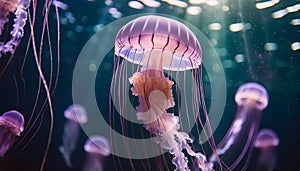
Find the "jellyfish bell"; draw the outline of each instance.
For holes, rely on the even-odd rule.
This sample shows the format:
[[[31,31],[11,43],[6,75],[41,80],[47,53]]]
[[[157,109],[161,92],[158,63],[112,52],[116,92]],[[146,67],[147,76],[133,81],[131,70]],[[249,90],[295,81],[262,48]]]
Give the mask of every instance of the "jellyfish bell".
[[[140,17],[122,27],[116,36],[115,43],[115,54],[122,57],[130,62],[137,64],[142,65],[143,69],[142,70],[152,69],[161,70],[163,69],[176,71],[180,71],[198,68],[201,64],[202,58],[202,53],[200,44],[194,34],[183,24],[173,19],[159,16],[149,15],[151,16],[146,16]]]
[[[109,156],[111,153],[109,142],[105,137],[98,135],[93,135],[85,142],[84,146],[84,150],[87,154],[86,160],[84,166],[82,170],[85,171],[92,171],[90,170],[97,171],[103,171],[103,158]]]
[[[68,107],[64,112],[64,116],[67,120],[64,126],[64,131],[62,139],[63,143],[59,146],[59,150],[61,153],[68,167],[73,167],[71,160],[71,156],[76,146],[80,132],[80,124],[82,124],[86,123],[88,119],[86,109],[81,105],[77,104],[73,104]]]
[[[269,170],[267,171],[275,170],[276,166],[276,148],[279,144],[280,141],[277,135],[273,130],[269,129],[263,129],[259,131],[254,142],[254,147],[260,150],[259,151],[258,161],[255,167],[256,167],[256,170]]]
[[[72,104],[74,105],[70,105],[64,112],[64,117],[71,121],[77,122],[81,124],[83,124],[87,122],[88,118],[87,119],[87,114],[86,109],[82,106],[78,104]]]
[[[0,122],[1,126],[6,127],[8,127],[15,135],[20,136],[20,134],[24,129],[24,118],[22,114],[15,110],[10,111],[6,112],[0,117]]]
[[[97,135],[93,135],[95,136],[90,137],[86,142],[84,146],[84,150],[88,153],[98,154],[104,156],[109,156],[111,153],[110,146],[108,141],[105,137]]]
[[[259,148],[265,149],[266,148],[270,147],[274,147],[278,146],[280,141],[279,140],[278,136],[277,135],[273,130],[269,129],[262,129],[264,130],[260,130],[257,136],[255,141],[254,142],[254,147]]]
[[[239,87],[239,88],[236,93],[235,98],[235,102],[236,102],[238,106],[250,106],[254,105],[255,108],[259,110],[261,110],[265,109],[268,105],[269,98],[266,89],[262,86],[256,83],[246,83]]]
[[[192,142],[191,138],[184,131],[179,131],[180,127],[180,118],[172,113],[167,113],[167,109],[173,108],[175,105],[172,89],[174,82],[164,75],[164,70],[169,72],[173,71],[177,73],[195,69],[201,68],[202,56],[202,52],[200,44],[193,32],[183,24],[173,19],[160,16],[148,15],[139,17],[123,26],[116,35],[115,42],[116,65],[120,62],[127,63],[136,64],[138,67],[137,71],[131,73],[132,75],[129,79],[129,83],[132,84],[131,92],[133,96],[137,96],[139,104],[136,108],[137,110],[137,119],[142,121],[144,127],[150,134],[161,138],[161,144],[162,148],[167,149],[174,157],[172,162],[178,170],[184,169],[188,169],[188,162],[182,150],[186,149],[189,155],[195,157],[203,169],[211,170],[210,166],[206,165],[206,159],[203,154],[194,152],[191,148],[188,143]],[[195,107],[199,101],[200,97],[196,97],[191,106]],[[129,69],[124,68],[122,74],[126,75]],[[194,115],[199,114],[196,111]],[[122,57],[124,60],[119,59]],[[125,64],[125,67],[129,64]],[[122,89],[120,86],[118,89]]]
[[[23,132],[24,128],[24,118],[22,114],[15,110],[5,112],[1,117],[0,115],[0,157],[3,157],[7,152],[12,145],[14,141],[17,136],[20,136],[21,132]]]

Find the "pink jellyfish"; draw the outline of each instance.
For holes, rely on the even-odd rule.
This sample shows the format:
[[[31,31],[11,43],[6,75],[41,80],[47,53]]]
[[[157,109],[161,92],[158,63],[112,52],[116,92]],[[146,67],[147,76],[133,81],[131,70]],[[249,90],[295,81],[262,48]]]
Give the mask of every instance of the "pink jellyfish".
[[[122,85],[123,78],[128,74],[133,76],[128,80],[132,86],[131,91],[133,95],[138,97],[137,116],[137,120],[143,121],[143,126],[152,135],[156,137],[162,148],[168,150],[173,156],[172,162],[175,166],[177,170],[189,170],[188,161],[183,151],[184,148],[190,156],[194,157],[198,164],[198,167],[205,171],[213,169],[207,164],[205,156],[199,152],[194,152],[192,147],[188,144],[194,142],[187,133],[180,130],[181,125],[179,117],[172,113],[168,113],[166,109],[172,109],[175,105],[172,88],[176,88],[175,97],[179,99],[179,91],[193,91],[193,99],[190,104],[184,104],[186,96],[182,99],[181,104],[177,104],[178,106],[183,105],[189,105],[195,108],[187,113],[197,118],[199,110],[201,95],[196,93],[199,88],[195,83],[190,90],[180,90],[175,87],[173,83],[180,84],[179,77],[180,72],[184,73],[183,79],[185,84],[194,79],[201,82],[201,75],[197,69],[201,69],[202,55],[201,46],[192,31],[183,24],[173,19],[159,16],[148,15],[140,17],[128,23],[120,29],[115,38],[115,55],[117,56],[115,64],[121,63],[125,64],[118,68],[122,74],[120,80]],[[190,78],[185,75],[187,71],[192,71],[194,75]],[[172,75],[172,72],[175,72],[174,78],[175,82],[169,79]],[[129,69],[127,67],[136,64],[137,68]],[[169,77],[164,76],[164,71],[168,72]],[[117,91],[124,88],[120,87],[114,91]],[[113,85],[116,80],[113,79]],[[202,96],[203,92],[200,86]]]
[[[86,142],[84,146],[84,149],[87,154],[86,160],[84,166],[82,170],[85,171],[103,171],[103,158],[109,156],[111,152],[110,150],[110,146],[108,141],[105,137],[97,135],[93,135],[95,136],[91,136]]]
[[[83,124],[87,122],[87,113],[84,107],[80,105],[76,104],[72,104],[74,105],[70,105],[64,112],[64,115],[67,120],[66,124],[64,126],[64,131],[62,139],[63,143],[60,147],[59,145],[59,150],[63,156],[64,159],[66,164],[70,167],[72,167],[71,156],[71,155],[74,150],[75,149],[79,134],[80,130],[80,124]]]
[[[11,110],[11,111],[6,112],[1,116],[0,117],[0,157],[3,157],[7,152],[10,148],[14,142],[16,137],[19,136],[24,129],[24,118],[22,114],[15,110]]]
[[[261,151],[260,152],[257,165],[256,166],[256,170],[259,171],[271,171],[275,170],[276,162],[276,148],[279,144],[279,139],[277,135],[273,130],[267,129],[263,129],[259,131],[257,136],[254,142],[254,147],[259,149]]]
[[[266,89],[262,85],[255,83],[245,83],[239,87],[235,95],[235,101],[237,104],[237,109],[235,118],[232,123],[230,128],[224,137],[221,141],[217,146],[217,152],[222,160],[222,164],[226,170],[234,170],[240,163],[247,153],[246,162],[241,170],[245,170],[248,166],[251,156],[253,150],[253,146],[254,138],[258,129],[262,112],[268,105],[269,97]],[[210,158],[210,162],[215,162],[217,158],[214,154]]]

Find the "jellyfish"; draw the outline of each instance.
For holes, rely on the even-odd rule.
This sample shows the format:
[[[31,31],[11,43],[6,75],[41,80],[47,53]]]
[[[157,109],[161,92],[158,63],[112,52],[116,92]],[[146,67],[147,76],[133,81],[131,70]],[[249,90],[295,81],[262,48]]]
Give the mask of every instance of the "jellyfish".
[[[24,30],[23,27],[25,26],[27,18],[27,13],[26,11],[30,4],[30,0],[1,0],[0,3],[0,34],[1,36],[4,29],[4,25],[9,21],[8,16],[10,13],[14,13],[15,15],[14,23],[12,31],[10,32],[11,36],[10,40],[6,42],[0,42],[0,59],[3,54],[5,54],[9,52],[12,54],[16,51],[15,50],[24,34]]]
[[[15,110],[5,112],[0,118],[0,157],[3,157],[7,152],[15,141],[16,137],[20,136],[24,129],[24,118],[22,114]]]
[[[226,134],[217,146],[217,153],[220,157],[222,161],[222,164],[226,170],[233,170],[237,167],[247,153],[246,161],[241,170],[245,170],[248,166],[249,162],[253,149],[253,145],[254,139],[253,139],[256,135],[259,126],[261,115],[263,110],[267,107],[269,98],[266,89],[262,85],[252,82],[243,84],[239,87],[235,95],[235,100],[237,107],[236,115],[229,129]],[[216,156],[214,153],[209,160],[211,162],[216,162]]]
[[[110,150],[110,146],[108,141],[105,137],[97,135],[93,135],[95,136],[92,136],[85,142],[84,149],[87,154],[87,155],[84,166],[82,170],[85,171],[103,171],[103,158],[109,156],[111,152]]]
[[[258,161],[256,165],[256,169],[254,170],[261,171],[271,171],[275,170],[276,162],[276,148],[279,144],[279,139],[277,135],[273,130],[267,129],[263,129],[259,131],[257,136],[254,142],[254,147],[259,149],[260,153],[258,159]]]
[[[24,136],[21,137],[19,142],[22,147],[21,154],[34,138],[41,127],[42,123],[49,122],[49,128],[48,140],[45,146],[45,149],[40,151],[43,155],[40,169],[43,170],[52,139],[54,120],[54,114],[52,102],[53,94],[56,88],[60,71],[60,38],[59,15],[57,7],[53,8],[51,5],[52,1],[50,0],[33,1],[27,0],[0,0],[0,74],[1,94],[6,94],[13,99],[18,99],[17,105],[32,109],[25,113],[29,114],[26,126],[24,129]],[[55,24],[49,26],[48,22],[54,21]],[[9,20],[14,14],[14,21]],[[8,101],[1,103],[1,105],[5,105]],[[52,14],[57,15],[54,18]],[[49,8],[52,8],[51,13]],[[26,99],[25,101],[20,99]]]
[[[181,131],[180,122],[179,117],[167,111],[175,107],[175,103],[172,88],[175,88],[175,95],[179,100],[179,90],[175,87],[174,83],[180,84],[179,77],[180,72],[184,73],[183,79],[185,84],[194,79],[201,81],[201,75],[195,70],[201,69],[202,55],[201,46],[192,31],[183,24],[173,19],[160,16],[149,15],[140,17],[128,23],[120,29],[115,38],[115,51],[116,59],[115,64],[123,63],[119,67],[116,66],[115,76],[119,71],[121,76],[116,80],[116,76],[112,81],[112,85],[118,84],[114,82],[120,81],[119,85],[124,84],[123,79],[127,76],[128,72],[132,72],[128,82],[131,84],[131,94],[138,99],[138,103],[136,116],[138,120],[142,122],[145,129],[158,140],[162,148],[167,150],[173,156],[172,163],[176,166],[175,170],[189,170],[188,160],[183,151],[184,150],[197,161],[199,169],[206,170],[212,170],[211,166],[207,163],[205,155],[200,152],[195,152],[190,145],[194,140],[185,132]],[[194,94],[191,104],[185,104],[185,99],[190,97],[184,97],[178,106],[182,104],[193,106],[195,110],[189,111],[191,116],[197,117],[199,111],[200,95],[196,93],[198,88],[195,83],[192,90],[181,90],[184,91],[192,91]],[[112,94],[115,92],[120,94],[120,89],[124,89],[124,87],[120,87],[115,90],[111,90]],[[194,72],[192,78],[185,75],[188,71]],[[171,80],[173,72],[175,72],[175,82]],[[129,69],[130,65],[137,65],[137,68]]]
[[[76,146],[80,130],[80,124],[83,124],[87,122],[87,115],[86,111],[84,107],[78,104],[74,104],[70,106],[64,111],[64,115],[67,120],[67,121],[64,127],[64,131],[62,139],[63,140],[63,144],[59,146],[59,150],[63,156],[64,159],[67,166],[72,167],[71,156],[72,153]]]

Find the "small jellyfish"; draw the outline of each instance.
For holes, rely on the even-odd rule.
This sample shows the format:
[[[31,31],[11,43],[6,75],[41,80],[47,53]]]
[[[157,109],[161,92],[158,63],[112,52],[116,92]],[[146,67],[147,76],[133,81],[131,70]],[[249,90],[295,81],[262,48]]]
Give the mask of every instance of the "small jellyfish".
[[[59,150],[63,156],[66,164],[68,165],[66,166],[72,167],[71,156],[72,153],[76,146],[80,130],[80,124],[86,123],[88,119],[87,118],[87,113],[84,107],[80,105],[76,104],[74,104],[70,106],[64,111],[64,115],[67,120],[67,121],[64,127],[64,133],[62,138],[63,144],[59,146]]]
[[[246,170],[249,164],[250,158],[252,154],[253,148],[253,138],[256,134],[259,126],[262,110],[267,107],[269,98],[266,89],[262,86],[256,83],[247,83],[240,86],[237,91],[235,97],[235,101],[237,104],[237,110],[235,118],[226,134],[217,146],[217,154],[221,157],[223,167],[227,170],[234,170],[240,163],[246,154],[248,154],[245,164],[242,166],[241,170]],[[217,158],[214,154],[210,158],[210,162],[216,162]]]
[[[86,153],[87,151],[87,155],[84,166],[82,170],[85,171],[103,171],[103,157],[109,156],[111,153],[110,146],[108,141],[105,137],[97,135],[94,135],[87,140],[84,146],[84,149]]]
[[[276,133],[273,131],[269,129],[262,129],[264,130],[260,130],[254,142],[254,147],[259,149],[261,151],[260,152],[257,165],[255,170],[258,171],[271,171],[275,170],[276,162],[276,148],[279,144],[279,139]]]
[[[22,114],[15,110],[11,110],[11,111],[6,112],[1,116],[0,117],[0,157],[3,157],[7,152],[10,148],[14,142],[15,139],[18,135],[19,137],[21,133],[24,129],[24,118]]]
[[[0,42],[0,59],[3,54],[5,54],[9,52],[13,54],[20,41],[24,34],[23,26],[24,27],[25,26],[27,18],[27,14],[26,10],[29,6],[30,4],[30,0],[0,0],[0,35],[1,37],[4,27],[4,25],[9,21],[8,17],[10,13],[14,12],[15,16],[14,22],[13,29],[10,33],[11,34],[11,38],[9,41],[5,42]]]

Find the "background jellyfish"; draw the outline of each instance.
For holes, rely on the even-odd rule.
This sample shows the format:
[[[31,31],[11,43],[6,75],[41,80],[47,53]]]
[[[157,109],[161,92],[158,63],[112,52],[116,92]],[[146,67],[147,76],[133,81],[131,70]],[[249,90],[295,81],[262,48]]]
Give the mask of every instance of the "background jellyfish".
[[[82,170],[83,171],[103,171],[103,158],[109,156],[110,154],[110,146],[108,141],[105,137],[97,135],[94,135],[88,139],[84,145],[84,149],[87,154],[84,166]]]
[[[24,128],[24,118],[22,114],[15,110],[5,112],[1,117],[0,115],[0,157],[3,157],[7,152],[10,148],[14,142],[16,137],[20,135]]]
[[[259,131],[257,136],[254,142],[254,147],[259,149],[260,152],[259,153],[258,162],[256,163],[255,170],[258,171],[271,171],[275,170],[276,166],[276,148],[279,144],[279,139],[277,135],[273,130],[267,129],[263,129]]]
[[[248,166],[251,156],[253,149],[253,144],[254,140],[253,137],[255,137],[260,123],[261,114],[263,109],[267,108],[269,98],[266,89],[262,86],[256,83],[245,83],[239,87],[235,95],[235,101],[237,105],[236,115],[229,129],[224,137],[218,145],[216,150],[222,161],[222,164],[226,170],[231,170],[235,169],[242,160],[247,153],[246,162],[243,166],[242,170],[245,170]],[[210,158],[210,162],[215,162],[217,157],[213,154]]]
[[[112,96],[114,96],[122,90],[127,89],[126,85],[127,83],[126,76],[131,75],[129,81],[132,85],[131,94],[138,97],[137,108],[137,120],[141,120],[145,129],[152,135],[156,137],[162,148],[167,149],[173,156],[172,163],[176,166],[175,170],[189,170],[188,160],[182,150],[185,149],[189,155],[193,157],[198,163],[197,167],[203,170],[209,170],[213,169],[206,163],[206,157],[202,154],[193,151],[190,145],[193,141],[188,134],[180,130],[181,123],[178,116],[168,112],[177,110],[180,111],[181,105],[186,105],[191,106],[191,110],[186,109],[186,113],[181,115],[190,115],[193,119],[198,118],[199,110],[203,94],[201,78],[201,69],[202,53],[200,45],[197,39],[191,31],[183,24],[173,19],[157,16],[150,15],[137,18],[120,29],[115,40],[115,53],[116,57],[115,66],[115,73],[112,81],[112,85],[118,85],[111,87]],[[178,86],[182,80],[185,85],[192,84],[191,89],[187,90],[179,90]],[[125,99],[119,99],[121,105],[120,110],[122,116],[126,115],[125,109]],[[194,93],[192,97],[188,97],[185,93],[179,102],[180,96],[179,91],[185,92],[190,91]],[[122,127],[122,133],[125,134],[128,125],[121,121]],[[203,113],[207,123],[209,123],[208,117],[206,112]],[[190,69],[193,73],[191,77],[186,76]],[[192,98],[191,104],[187,103],[187,98]],[[169,78],[174,78],[177,86],[174,86],[174,82]],[[170,77],[164,76],[164,69]],[[207,136],[211,135],[211,130],[208,129]],[[214,147],[213,140],[209,144]],[[174,98],[177,98],[177,107],[175,102]],[[203,108],[206,105],[202,101]],[[131,113],[127,113],[127,115],[134,115]],[[178,76],[183,73],[182,77]],[[119,62],[122,65],[118,66]]]
[[[83,124],[87,122],[87,113],[84,107],[80,105],[76,104],[74,104],[70,106],[64,111],[64,115],[67,120],[64,127],[64,131],[62,139],[63,143],[60,147],[59,145],[59,150],[63,156],[64,159],[66,164],[70,167],[72,167],[71,156],[72,153],[76,146],[80,130],[80,124]]]

